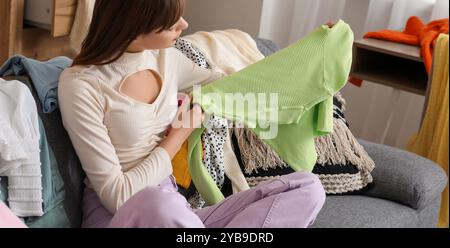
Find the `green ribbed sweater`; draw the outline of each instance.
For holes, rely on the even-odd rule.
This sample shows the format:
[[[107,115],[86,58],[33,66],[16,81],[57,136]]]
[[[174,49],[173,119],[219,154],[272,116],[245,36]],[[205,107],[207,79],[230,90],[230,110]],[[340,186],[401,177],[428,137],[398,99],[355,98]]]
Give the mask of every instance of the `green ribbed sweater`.
[[[314,137],[327,134],[333,130],[332,118],[333,108],[332,97],[346,84],[350,71],[352,60],[353,33],[349,25],[340,20],[331,29],[325,24],[294,44],[240,71],[202,87],[201,92],[194,91],[194,103],[200,104],[206,113],[222,117],[243,123],[254,131],[259,137],[268,130],[261,127],[266,124],[275,124],[278,128],[278,135],[274,138],[263,140],[268,144],[296,171],[312,171],[318,157],[315,150]],[[189,168],[194,184],[208,205],[214,205],[225,198],[202,163],[201,154],[201,138],[204,128],[199,128],[189,138]],[[225,107],[225,102],[229,102],[230,98],[226,99],[226,93],[278,93],[278,121],[270,120],[270,113],[271,109],[269,97],[266,98],[265,108],[259,109],[255,112],[247,108],[243,111],[237,112]],[[214,98],[211,93],[215,94]]]

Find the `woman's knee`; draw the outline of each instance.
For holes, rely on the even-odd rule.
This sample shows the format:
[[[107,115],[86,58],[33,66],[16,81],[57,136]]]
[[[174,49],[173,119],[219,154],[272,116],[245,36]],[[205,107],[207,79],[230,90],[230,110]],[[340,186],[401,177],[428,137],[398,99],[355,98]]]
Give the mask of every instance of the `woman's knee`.
[[[312,173],[308,172],[295,172],[297,173],[292,173],[283,178],[289,183],[291,189],[297,188],[302,191],[307,193],[309,197],[311,202],[316,204],[322,206],[325,201],[326,195],[325,191],[321,182],[318,176]]]
[[[142,212],[152,212],[154,213],[162,211],[163,209],[174,208],[186,208],[186,201],[179,193],[158,188],[154,187],[147,187],[132,197],[129,201],[133,207],[133,211]],[[168,211],[163,211],[163,215]]]
[[[314,182],[309,187],[312,195],[313,201],[315,201],[318,206],[319,204],[321,208],[324,203],[326,198],[326,193],[320,179],[317,175],[310,173],[309,173],[312,181]]]
[[[296,191],[298,190],[306,193],[312,197],[317,198],[316,200],[319,202],[324,201],[325,193],[322,184],[320,180],[315,174],[307,172],[295,172],[290,174],[284,175],[276,179],[262,183],[255,188],[259,196],[266,197],[272,195],[290,191]]]
[[[152,187],[148,187],[139,192],[125,203],[116,213],[111,224],[112,227],[182,227],[186,225],[190,225],[190,223],[181,222],[183,218],[188,219],[190,215],[195,215],[194,213],[190,213],[188,207],[187,203],[183,196],[175,192]],[[191,220],[193,227],[197,224],[201,224],[201,222],[197,223],[196,220]]]

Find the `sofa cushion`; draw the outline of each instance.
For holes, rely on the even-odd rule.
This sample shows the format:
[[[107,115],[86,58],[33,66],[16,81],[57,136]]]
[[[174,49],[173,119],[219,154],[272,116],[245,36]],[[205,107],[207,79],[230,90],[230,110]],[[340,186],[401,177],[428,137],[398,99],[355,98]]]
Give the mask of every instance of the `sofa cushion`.
[[[333,111],[334,123],[333,132],[327,135],[315,138],[316,149],[318,156],[317,162],[313,169],[313,173],[319,176],[327,194],[359,194],[364,192],[373,186],[373,179],[371,173],[376,165],[367,153],[364,148],[357,140],[352,133],[344,113],[346,108],[344,99],[340,93],[334,97],[334,113]]]
[[[387,200],[355,195],[346,195],[344,196],[328,196],[324,205],[317,217],[312,226],[314,228],[384,228],[391,227],[396,228],[417,227],[418,218],[417,213],[413,208]]]
[[[411,207],[415,209],[422,209],[433,203],[435,199],[439,198],[448,181],[446,174],[442,168],[432,161],[409,152],[391,147],[360,140],[360,142],[374,160],[377,165],[372,174],[376,183],[372,188],[365,193],[368,196],[382,198],[394,201]]]

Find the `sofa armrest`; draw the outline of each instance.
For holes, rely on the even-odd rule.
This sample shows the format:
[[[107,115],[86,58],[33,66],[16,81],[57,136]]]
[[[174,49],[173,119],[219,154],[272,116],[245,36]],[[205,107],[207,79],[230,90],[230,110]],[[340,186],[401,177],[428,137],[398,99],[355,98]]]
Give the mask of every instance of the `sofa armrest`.
[[[276,52],[280,49],[279,48],[273,41],[267,39],[257,38],[252,38],[254,39],[259,50],[263,55],[267,57]]]
[[[374,180],[374,186],[365,193],[368,196],[387,199],[409,206],[415,209],[422,209],[426,207],[439,197],[447,184],[447,177],[445,172],[436,163],[412,153],[391,147],[360,140],[360,142],[375,162],[375,168],[372,173]]]

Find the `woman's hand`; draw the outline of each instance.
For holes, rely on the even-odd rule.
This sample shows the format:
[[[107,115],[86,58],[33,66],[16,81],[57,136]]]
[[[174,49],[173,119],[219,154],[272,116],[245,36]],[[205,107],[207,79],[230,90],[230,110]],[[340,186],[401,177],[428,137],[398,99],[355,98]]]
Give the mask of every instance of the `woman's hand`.
[[[166,150],[171,158],[173,158],[190,135],[195,129],[201,127],[202,121],[203,123],[204,115],[200,106],[195,103],[191,110],[190,106],[191,100],[189,99],[182,103],[178,110],[175,120],[172,122],[170,131],[165,139],[160,146]]]

